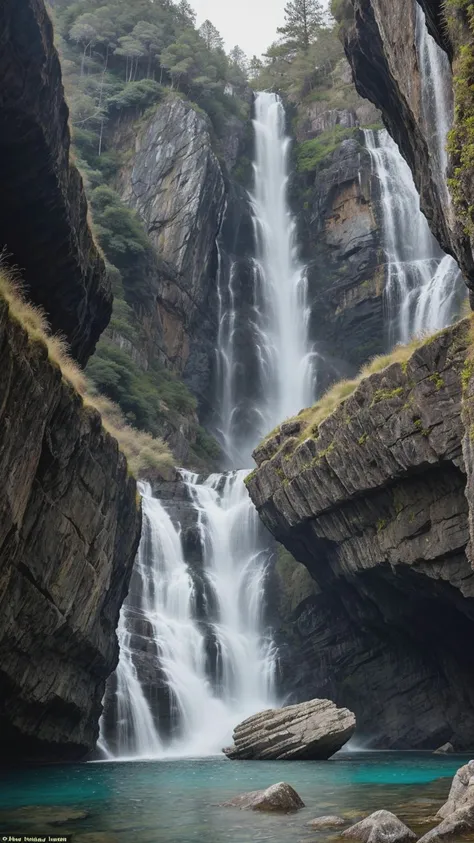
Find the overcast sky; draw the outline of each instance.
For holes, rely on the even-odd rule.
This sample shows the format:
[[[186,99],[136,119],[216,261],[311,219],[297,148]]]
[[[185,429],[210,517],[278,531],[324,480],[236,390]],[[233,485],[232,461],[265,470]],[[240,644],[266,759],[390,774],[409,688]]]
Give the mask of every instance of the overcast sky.
[[[198,15],[198,25],[208,18],[217,27],[226,42],[226,48],[229,49],[238,44],[250,57],[254,54],[261,55],[276,38],[276,31],[278,26],[282,25],[284,17],[283,12],[286,0],[190,0]]]

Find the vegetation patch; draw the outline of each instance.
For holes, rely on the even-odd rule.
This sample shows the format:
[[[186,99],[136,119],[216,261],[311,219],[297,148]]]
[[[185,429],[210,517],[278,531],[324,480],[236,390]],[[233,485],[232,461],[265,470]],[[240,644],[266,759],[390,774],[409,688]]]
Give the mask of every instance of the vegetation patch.
[[[119,407],[97,392],[92,384],[88,381],[84,372],[71,357],[66,342],[59,336],[51,334],[45,315],[40,309],[29,304],[25,298],[20,279],[14,276],[4,268],[0,266],[0,296],[8,305],[9,317],[25,330],[31,342],[40,342],[47,350],[49,359],[52,364],[58,366],[65,381],[69,383],[82,398],[84,406],[93,408],[101,414],[103,426],[117,441],[121,450],[126,457],[130,471],[138,477],[146,470],[152,469],[165,477],[169,476],[173,469],[173,458],[167,445],[160,437],[138,430],[130,425],[124,417]]]
[[[344,128],[340,126],[335,126],[334,128],[324,132],[316,138],[311,140],[306,141],[298,145],[296,154],[297,170],[302,173],[316,171],[321,163],[331,155],[336,150],[343,140],[353,137],[358,133],[358,129]]]

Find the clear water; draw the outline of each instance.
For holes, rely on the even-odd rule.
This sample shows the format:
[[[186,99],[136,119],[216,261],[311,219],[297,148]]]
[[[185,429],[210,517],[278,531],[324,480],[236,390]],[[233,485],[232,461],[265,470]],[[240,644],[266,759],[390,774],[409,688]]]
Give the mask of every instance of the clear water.
[[[115,762],[52,767],[7,773],[0,781],[0,828],[6,832],[53,831],[49,823],[60,816],[58,808],[79,809],[88,812],[87,818],[54,826],[55,833],[72,833],[74,843],[212,843],[268,841],[275,843],[307,843],[332,840],[332,832],[314,832],[305,825],[310,819],[327,814],[337,814],[354,822],[374,810],[385,808],[393,811],[417,831],[423,831],[432,825],[429,821],[447,795],[451,778],[460,765],[468,760],[467,756],[437,756],[427,753],[345,753],[328,762],[230,762],[222,758],[126,763]],[[276,817],[224,807],[221,803],[241,793],[265,787],[282,780],[289,782],[301,795],[307,806],[295,815]]]

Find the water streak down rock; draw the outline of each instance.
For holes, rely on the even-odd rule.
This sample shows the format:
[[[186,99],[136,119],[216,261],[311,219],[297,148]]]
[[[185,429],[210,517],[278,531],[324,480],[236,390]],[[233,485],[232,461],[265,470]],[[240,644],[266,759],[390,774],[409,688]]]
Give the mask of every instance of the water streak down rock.
[[[223,750],[230,759],[246,760],[250,759],[267,760],[326,760],[338,751],[350,738],[354,732],[356,723],[354,715],[347,709],[338,709],[332,701],[315,699],[311,701],[279,709],[272,709],[256,714],[237,726],[233,735],[234,743],[232,747]]]

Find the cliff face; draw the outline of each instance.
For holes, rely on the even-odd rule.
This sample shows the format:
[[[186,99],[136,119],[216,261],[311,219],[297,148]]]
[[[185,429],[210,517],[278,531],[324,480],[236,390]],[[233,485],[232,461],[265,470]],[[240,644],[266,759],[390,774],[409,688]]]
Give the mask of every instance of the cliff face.
[[[92,749],[98,736],[98,722],[106,680],[118,661],[118,647],[115,633],[120,607],[126,594],[141,527],[134,480],[127,473],[126,462],[115,441],[103,430],[98,412],[87,407],[48,359],[47,349],[40,341],[32,342],[21,326],[9,317],[7,305],[0,303],[0,475],[2,479],[0,495],[0,725],[2,758],[74,759]]]
[[[447,56],[439,58],[439,68],[427,73],[421,52],[420,11],[422,7],[426,13],[429,30],[443,50],[451,51],[446,34],[446,26],[442,26],[442,8],[438,0],[424,0],[419,4],[413,0],[402,0],[395,4],[387,0],[351,0],[352,14],[346,16],[342,29],[346,53],[353,70],[356,87],[361,95],[368,98],[381,110],[385,124],[408,162],[421,197],[421,205],[435,235],[444,250],[456,258],[464,274],[470,290],[474,289],[474,263],[470,242],[462,224],[456,217],[448,196],[437,147],[445,142],[436,135],[443,129],[432,125],[436,105],[431,100],[434,85],[443,90],[449,125],[452,123],[452,75]]]
[[[0,248],[5,248],[9,261],[22,269],[30,298],[45,309],[53,330],[65,334],[77,359],[83,364],[93,351],[99,336],[110,319],[112,299],[103,261],[94,243],[87,219],[87,204],[79,171],[69,162],[70,140],[67,107],[64,98],[59,61],[53,42],[52,26],[42,0],[4,0],[0,10],[0,73],[2,80],[0,95],[0,177],[4,196],[0,211]]]
[[[259,467],[249,482],[249,491],[266,526],[309,571],[317,588],[284,618],[281,634],[283,677],[296,700],[325,695],[356,712],[360,737],[374,746],[406,748],[432,747],[450,738],[458,748],[470,746],[474,738],[474,692],[472,654],[465,644],[474,624],[474,579],[471,562],[470,528],[472,523],[472,443],[471,438],[472,364],[467,357],[467,324],[462,322],[419,348],[406,364],[395,364],[363,381],[351,397],[315,429],[305,428],[303,418],[284,424],[277,433],[258,448],[255,455]]]
[[[138,213],[149,235],[159,263],[155,286],[156,311],[148,314],[149,332],[159,335],[165,355],[173,368],[181,374],[197,395],[205,394],[210,381],[210,367],[217,334],[215,291],[213,287],[217,270],[216,240],[224,211],[225,189],[221,167],[212,147],[208,119],[179,97],[170,97],[147,119],[137,126],[132,124],[117,127],[114,134],[117,143],[128,145],[132,150],[120,172],[118,188],[125,202]]]
[[[363,133],[356,130],[351,138],[344,139],[321,164],[315,174],[299,175],[294,188],[295,206],[299,206],[298,216],[302,243],[302,256],[308,268],[308,288],[311,304],[310,337],[326,362],[326,376],[334,379],[334,373],[346,371],[352,367],[359,368],[369,357],[382,352],[385,346],[383,307],[384,265],[381,224],[377,181],[373,174],[370,156],[365,147]]]

